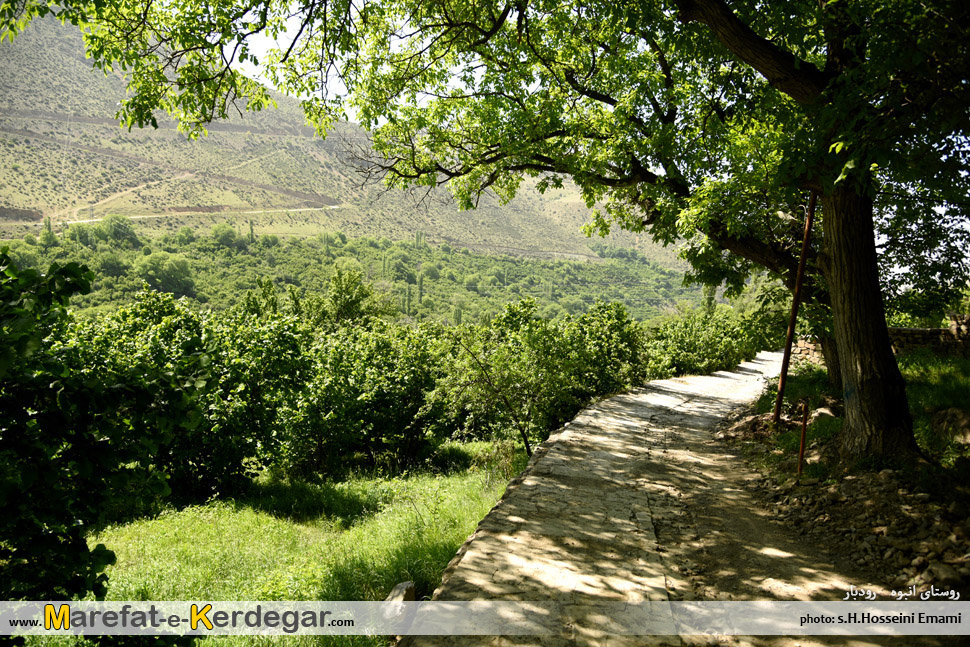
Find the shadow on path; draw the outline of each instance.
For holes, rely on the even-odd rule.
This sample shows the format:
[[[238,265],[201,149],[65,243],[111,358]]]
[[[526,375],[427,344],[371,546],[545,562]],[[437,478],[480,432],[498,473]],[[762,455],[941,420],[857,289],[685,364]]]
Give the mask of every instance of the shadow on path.
[[[763,353],[734,371],[656,381],[590,406],[539,447],[523,474],[512,482],[502,500],[489,513],[449,565],[434,600],[494,600],[548,602],[561,605],[566,620],[558,636],[423,637],[406,641],[409,646],[460,645],[624,646],[629,645],[774,645],[779,646],[916,644],[912,640],[875,640],[863,637],[701,637],[612,635],[602,627],[608,624],[603,605],[688,600],[842,600],[849,587],[870,584],[852,580],[819,555],[810,553],[784,528],[771,521],[745,486],[757,478],[726,446],[714,440],[711,432],[729,412],[758,398],[766,375],[778,374],[781,356],[777,353]]]

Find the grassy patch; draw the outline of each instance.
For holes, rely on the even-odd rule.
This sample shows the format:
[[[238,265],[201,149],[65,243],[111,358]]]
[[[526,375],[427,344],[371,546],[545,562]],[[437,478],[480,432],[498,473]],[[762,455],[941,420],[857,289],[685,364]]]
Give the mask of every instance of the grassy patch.
[[[177,600],[200,599],[227,600],[381,600],[398,581],[415,580],[420,593],[428,596],[436,585],[441,568],[497,499],[505,485],[478,470],[450,476],[426,475],[389,479],[359,479],[335,485],[303,486],[288,492],[275,485],[250,500],[222,501],[166,512],[157,517],[106,529],[92,540],[106,544],[116,552],[119,564],[109,569],[111,599],[123,600]],[[293,493],[298,491],[308,493],[308,503],[299,505]]]
[[[506,480],[510,479],[524,467],[522,445],[507,440],[494,442],[482,441],[468,441],[464,442],[448,441],[440,444],[426,462],[428,470],[435,473],[450,474],[470,469],[485,470],[496,474]]]
[[[385,488],[378,487],[374,480],[354,480],[342,483],[313,484],[264,479],[253,484],[249,495],[234,502],[237,508],[248,508],[267,513],[277,518],[305,524],[311,524],[318,521],[330,524],[337,528],[346,528],[379,512],[384,506],[389,496]]]
[[[825,416],[817,419],[806,428],[806,446],[823,445],[828,442],[841,430],[843,419]],[[800,443],[800,426],[795,425],[795,428],[785,431],[775,437],[776,446],[786,455],[797,454]]]
[[[508,473],[525,467],[521,453],[488,443],[475,443],[448,447],[430,460],[440,470],[394,478],[358,477],[345,482],[314,485],[260,481],[247,497],[162,512],[158,516],[108,528],[91,538],[92,543],[104,543],[117,553],[117,564],[109,568],[109,600],[381,600],[401,581],[414,580],[419,597],[431,595],[453,554],[504,491]],[[286,645],[384,645],[381,637],[312,637],[259,638],[259,644],[284,640]],[[239,645],[255,644],[255,637],[218,638],[220,644]]]
[[[959,457],[968,455],[967,448],[953,443],[933,432],[933,415],[951,408],[970,410],[970,359],[938,356],[928,351],[918,351],[899,357],[899,364],[907,385],[907,395],[914,421],[914,432],[921,448],[945,466],[952,467]]]
[[[914,422],[914,433],[921,449],[946,468],[952,467],[960,457],[969,455],[967,449],[950,442],[933,431],[933,415],[951,408],[967,410],[970,406],[970,359],[954,357],[938,356],[927,350],[921,350],[898,357],[898,364],[906,382],[907,396]],[[840,398],[828,383],[825,370],[802,363],[791,372],[787,383],[783,409],[792,419],[800,419],[800,402],[807,400],[812,410]],[[810,426],[807,433],[807,445],[827,443],[841,430],[842,418],[822,417]],[[777,391],[777,379],[769,382],[756,407],[759,414],[772,411]],[[786,456],[798,448],[798,429],[779,434],[774,441]]]
[[[829,383],[825,369],[806,363],[801,363],[793,366],[788,376],[783,404],[783,410],[789,413],[792,417],[796,417],[796,409],[800,410],[801,401],[807,401],[811,409],[816,409],[825,405],[827,401],[839,398],[840,394],[835,391]],[[756,407],[758,413],[767,413],[773,411],[777,393],[778,379],[774,378],[769,380],[764,391],[757,402]]]

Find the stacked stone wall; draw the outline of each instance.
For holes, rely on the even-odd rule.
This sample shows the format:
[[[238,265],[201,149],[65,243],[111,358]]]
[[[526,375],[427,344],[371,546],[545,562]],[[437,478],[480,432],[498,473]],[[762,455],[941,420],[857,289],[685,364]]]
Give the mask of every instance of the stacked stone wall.
[[[921,348],[928,348],[940,354],[966,357],[970,357],[970,315],[951,315],[951,324],[949,328],[912,328],[892,327],[888,329],[894,353],[898,354]],[[821,366],[825,365],[820,344],[808,339],[798,339],[792,346],[792,362],[806,362]]]
[[[963,335],[956,335],[952,329],[891,328],[889,332],[895,354],[915,349],[926,348],[945,354],[968,356],[970,349],[970,337]]]
[[[798,339],[793,343],[791,360],[793,364],[798,363],[810,363],[819,366],[824,366],[824,360],[819,343],[806,339]]]

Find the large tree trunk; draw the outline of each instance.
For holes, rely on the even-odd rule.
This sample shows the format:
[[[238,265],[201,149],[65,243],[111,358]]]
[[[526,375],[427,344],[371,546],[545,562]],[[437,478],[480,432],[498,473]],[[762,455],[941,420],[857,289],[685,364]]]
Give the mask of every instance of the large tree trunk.
[[[891,348],[879,284],[872,216],[872,200],[849,187],[838,187],[823,197],[824,230],[826,259],[822,266],[829,288],[842,377],[845,412],[845,422],[841,440],[841,451],[847,458],[868,456],[912,458],[917,452],[903,380]]]
[[[833,388],[839,391],[842,391],[842,378],[840,360],[837,344],[835,338],[827,335],[824,335],[819,338],[819,342],[826,369],[828,381]]]

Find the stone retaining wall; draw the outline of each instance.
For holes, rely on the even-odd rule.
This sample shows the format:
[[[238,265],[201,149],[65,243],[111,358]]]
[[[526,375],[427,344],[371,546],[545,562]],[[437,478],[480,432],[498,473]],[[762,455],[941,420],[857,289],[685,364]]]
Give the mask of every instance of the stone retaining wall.
[[[804,338],[798,339],[793,342],[791,360],[792,364],[807,362],[819,366],[824,366],[824,361],[821,350],[821,344]]]
[[[912,328],[892,327],[888,328],[894,354],[921,348],[928,348],[940,354],[970,357],[970,315],[951,315],[951,324],[949,328]],[[819,343],[806,339],[798,339],[792,346],[792,362],[807,362],[822,366],[824,361]]]

